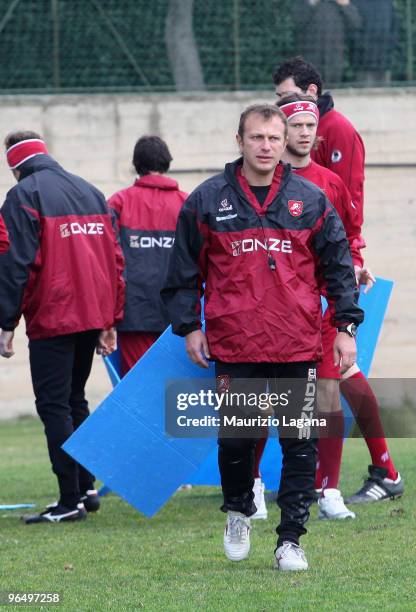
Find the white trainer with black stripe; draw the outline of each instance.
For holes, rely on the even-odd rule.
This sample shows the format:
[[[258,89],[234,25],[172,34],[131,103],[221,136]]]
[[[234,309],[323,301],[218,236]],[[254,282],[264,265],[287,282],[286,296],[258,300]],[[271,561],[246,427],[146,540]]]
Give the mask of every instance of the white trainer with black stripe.
[[[241,513],[233,511],[228,511],[227,516],[227,521],[224,532],[224,551],[227,558],[232,561],[239,561],[244,559],[248,556],[250,549],[250,519]]]
[[[284,541],[282,545],[276,549],[275,553],[276,565],[276,569],[283,571],[303,571],[308,569],[308,563],[304,551],[300,546],[288,541]]]
[[[266,507],[264,491],[265,491],[265,486],[261,479],[262,478],[255,478],[253,489],[254,497],[254,503],[257,509],[256,513],[249,518],[254,519],[267,519],[268,515],[267,507]]]
[[[322,495],[318,501],[319,510],[318,519],[334,520],[353,519],[355,518],[355,513],[351,511],[346,507],[341,493],[338,489],[329,488],[323,490]]]

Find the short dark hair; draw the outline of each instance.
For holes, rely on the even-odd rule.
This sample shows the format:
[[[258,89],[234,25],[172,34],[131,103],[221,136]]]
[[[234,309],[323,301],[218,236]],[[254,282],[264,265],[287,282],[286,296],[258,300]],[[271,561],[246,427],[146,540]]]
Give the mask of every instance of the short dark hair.
[[[305,94],[300,94],[294,93],[281,99],[276,102],[276,106],[278,107],[295,102],[310,102],[316,105],[316,101],[312,96]]]
[[[135,144],[133,155],[133,163],[138,175],[146,175],[152,172],[157,172],[164,173],[168,171],[172,160],[173,159],[167,145],[159,136],[147,135],[141,137]]]
[[[244,134],[245,124],[247,117],[252,114],[258,114],[262,116],[265,120],[269,120],[275,116],[279,117],[284,125],[285,131],[285,138],[287,135],[287,119],[285,115],[276,105],[264,104],[256,104],[250,106],[244,110],[240,117],[238,129],[238,134],[242,139]]]
[[[308,62],[301,56],[296,56],[285,61],[276,67],[273,73],[273,81],[276,86],[288,78],[292,77],[297,87],[298,87],[305,92],[311,84],[315,84],[317,87],[317,93],[319,97],[321,95],[323,86],[322,79],[317,69],[313,65]]]
[[[43,138],[37,133],[33,131],[27,130],[19,130],[21,131],[10,132],[5,138],[4,142],[6,149],[7,149],[16,144],[23,141],[31,139],[39,139],[43,140]]]

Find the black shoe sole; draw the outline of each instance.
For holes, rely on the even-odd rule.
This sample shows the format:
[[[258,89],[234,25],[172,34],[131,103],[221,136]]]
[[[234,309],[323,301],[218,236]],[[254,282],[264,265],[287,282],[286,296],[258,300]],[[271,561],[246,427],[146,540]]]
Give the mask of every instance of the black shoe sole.
[[[85,514],[80,516],[74,517],[63,518],[58,521],[54,521],[44,517],[40,515],[31,516],[26,518],[22,516],[22,519],[26,525],[33,524],[43,523],[56,524],[66,522],[74,522],[84,520],[88,517],[86,512]]]
[[[368,499],[368,498],[361,500],[356,500],[346,499],[344,504],[351,505],[367,504],[386,501],[393,501],[398,499],[402,497],[404,493],[398,493],[400,494],[393,495],[378,499]]]

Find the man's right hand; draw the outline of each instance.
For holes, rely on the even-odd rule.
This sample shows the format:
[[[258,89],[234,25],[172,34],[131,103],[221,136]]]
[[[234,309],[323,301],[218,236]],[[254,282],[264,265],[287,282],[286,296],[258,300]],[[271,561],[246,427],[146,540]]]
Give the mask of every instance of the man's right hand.
[[[116,350],[116,333],[115,328],[109,328],[111,329],[101,331],[98,339],[96,351],[97,355],[107,356]]]
[[[6,358],[10,358],[14,355],[13,344],[14,331],[6,331],[2,330],[0,334],[0,355]]]
[[[204,333],[200,330],[196,330],[186,335],[186,351],[191,361],[202,368],[208,368],[209,366],[208,362],[205,360],[210,358],[210,353],[209,351],[207,339]]]

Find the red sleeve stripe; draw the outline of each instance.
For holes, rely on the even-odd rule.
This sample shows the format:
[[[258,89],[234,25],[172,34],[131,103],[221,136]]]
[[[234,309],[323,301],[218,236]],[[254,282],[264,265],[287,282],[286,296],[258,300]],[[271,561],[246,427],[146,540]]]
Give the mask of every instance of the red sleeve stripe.
[[[37,210],[33,208],[23,204],[22,207],[23,208],[26,210],[37,219],[40,220],[40,214]]]

